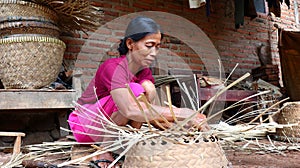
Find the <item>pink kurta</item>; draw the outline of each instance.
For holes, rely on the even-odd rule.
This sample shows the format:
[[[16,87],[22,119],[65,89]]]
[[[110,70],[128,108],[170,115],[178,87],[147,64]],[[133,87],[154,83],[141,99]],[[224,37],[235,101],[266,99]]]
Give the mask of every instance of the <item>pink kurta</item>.
[[[103,119],[102,116],[106,116],[107,119],[113,114],[111,113],[118,111],[118,108],[114,102],[110,94],[111,91],[118,88],[126,88],[128,83],[130,87],[135,94],[137,96],[144,92],[143,88],[140,84],[145,80],[151,80],[154,84],[154,78],[153,78],[151,70],[148,68],[143,69],[134,76],[128,68],[128,63],[125,55],[121,57],[109,59],[104,62],[98,69],[94,78],[92,79],[87,88],[77,102],[82,106],[77,107],[69,116],[69,124],[75,138],[79,142],[98,142],[102,140],[102,136],[96,136],[102,134],[101,131],[90,128],[92,126],[98,128],[103,128],[102,123]],[[83,132],[84,134],[80,134]]]

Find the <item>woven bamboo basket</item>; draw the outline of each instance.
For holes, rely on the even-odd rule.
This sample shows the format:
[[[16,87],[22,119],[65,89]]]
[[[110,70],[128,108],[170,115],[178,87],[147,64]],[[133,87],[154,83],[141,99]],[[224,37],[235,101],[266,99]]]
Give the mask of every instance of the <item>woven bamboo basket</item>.
[[[300,102],[288,102],[284,104],[284,106],[283,110],[279,113],[277,121],[280,124],[299,124],[297,125],[296,125],[289,127],[280,128],[276,129],[276,134],[278,139],[284,141],[295,141],[300,142]]]
[[[6,89],[35,89],[43,87],[47,85],[56,80],[58,74],[61,67],[64,53],[66,45],[61,40],[54,38],[38,36],[22,36],[20,37],[15,37],[0,39],[0,60],[1,80],[3,84]]]
[[[18,34],[39,34],[51,37],[55,37],[58,38],[60,34],[60,29],[55,25],[49,22],[41,21],[15,21],[11,22],[4,22],[0,23],[0,38],[5,38],[8,36]]]
[[[0,10],[1,8],[0,16],[0,20],[24,20],[24,18],[29,18],[27,17],[36,18],[47,20],[50,20],[56,23],[58,22],[58,18],[57,13],[50,9],[46,7],[33,3],[25,1],[19,0],[0,0]]]
[[[216,138],[213,140],[203,141],[195,143],[175,143],[171,141],[159,139],[149,139],[138,143],[131,148],[126,154],[124,163],[122,167],[127,168],[151,168],[155,167],[172,168],[182,168],[186,167],[191,168],[197,168],[201,167],[210,168],[224,168],[229,166],[229,162],[226,157],[225,154]]]

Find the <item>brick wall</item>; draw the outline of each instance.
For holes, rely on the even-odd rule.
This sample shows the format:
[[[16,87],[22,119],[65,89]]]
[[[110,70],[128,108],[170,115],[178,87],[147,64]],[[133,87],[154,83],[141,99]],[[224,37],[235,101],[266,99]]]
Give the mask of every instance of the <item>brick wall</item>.
[[[116,50],[119,41],[122,37],[126,25],[119,20],[118,24],[105,24],[111,22],[117,18],[134,12],[149,11],[159,11],[177,15],[186,19],[201,29],[199,32],[204,34],[203,38],[190,38],[201,48],[200,55],[189,45],[173,35],[166,36],[164,40],[163,50],[160,54],[157,64],[162,65],[165,69],[171,68],[192,69],[206,71],[208,67],[217,66],[215,63],[216,54],[220,56],[225,72],[229,73],[238,62],[240,64],[232,76],[236,77],[240,76],[254,68],[260,66],[257,52],[257,48],[262,45],[271,49],[273,64],[279,64],[279,58],[277,44],[277,29],[272,25],[275,23],[284,28],[288,29],[299,30],[298,26],[295,22],[294,7],[294,1],[291,1],[290,9],[287,8],[286,3],[281,6],[282,14],[281,18],[269,17],[265,14],[260,13],[258,17],[252,20],[246,16],[244,25],[238,29],[235,29],[234,18],[234,7],[230,0],[212,0],[212,10],[209,16],[207,16],[205,7],[194,9],[189,8],[188,0],[112,0],[108,1],[104,0],[97,0],[93,2],[98,6],[102,7],[105,13],[104,17],[103,26],[96,31],[85,34],[80,32],[72,37],[68,36],[62,36],[62,38],[67,44],[67,49],[65,55],[65,61],[70,69],[80,69],[83,73],[83,87],[85,87],[94,74],[100,63],[107,58],[119,56]],[[169,27],[170,24],[176,24],[176,26],[185,28],[186,33],[189,33],[190,27],[186,25],[179,20],[171,20],[168,18],[160,18],[165,21],[160,23],[162,27]],[[300,0],[297,0],[299,5]]]

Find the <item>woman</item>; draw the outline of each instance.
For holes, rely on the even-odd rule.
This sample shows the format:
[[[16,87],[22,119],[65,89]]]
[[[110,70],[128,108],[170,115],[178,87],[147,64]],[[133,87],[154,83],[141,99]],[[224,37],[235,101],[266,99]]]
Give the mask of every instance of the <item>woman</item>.
[[[161,44],[162,34],[159,25],[155,23],[152,19],[145,17],[135,17],[129,24],[125,32],[125,36],[121,41],[118,50],[120,54],[120,58],[112,58],[105,61],[98,69],[95,76],[81,97],[78,101],[79,104],[92,111],[99,111],[98,109],[118,125],[123,126],[129,124],[138,129],[146,120],[140,109],[131,94],[127,87],[128,85],[137,97],[143,93],[146,97],[149,103],[153,103],[156,95],[156,90],[154,84],[154,79],[149,67],[156,57]],[[101,128],[101,124],[89,121],[79,115],[76,109],[69,117],[70,128],[72,129],[74,136],[78,142],[95,142],[104,141],[98,136],[92,136],[92,134],[97,134],[90,129],[84,128],[83,125],[92,125]],[[147,118],[151,121],[155,120],[162,121],[162,116],[169,121],[173,121],[172,115],[168,107],[153,105],[151,106],[161,115],[153,116],[144,102],[140,102]],[[174,108],[173,110],[177,119],[182,120],[188,117],[196,111],[185,108]],[[113,158],[110,153],[102,154],[93,160],[101,160],[97,162],[99,167],[106,167]],[[197,124],[202,121],[206,116],[200,114],[193,120],[193,124]],[[90,135],[76,134],[79,132],[91,133]],[[91,116],[95,114],[85,111]]]

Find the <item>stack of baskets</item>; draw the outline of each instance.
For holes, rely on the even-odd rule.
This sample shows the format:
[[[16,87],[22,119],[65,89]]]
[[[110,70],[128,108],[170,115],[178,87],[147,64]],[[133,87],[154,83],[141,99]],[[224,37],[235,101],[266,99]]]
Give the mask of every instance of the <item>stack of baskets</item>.
[[[64,42],[59,39],[60,31],[57,26],[58,16],[55,12],[48,8],[34,3],[18,0],[0,0],[0,7],[1,11],[0,16],[0,51],[1,49],[0,58],[0,78],[3,84],[6,89],[34,89],[43,87],[48,85],[56,79],[61,67],[64,53],[66,47]]]
[[[282,111],[279,113],[277,122],[280,124],[284,124],[284,125],[288,124],[292,124],[293,125],[289,127],[285,127],[276,129],[276,136],[278,140],[292,142],[300,142],[300,102],[287,102],[282,106],[284,106]]]

